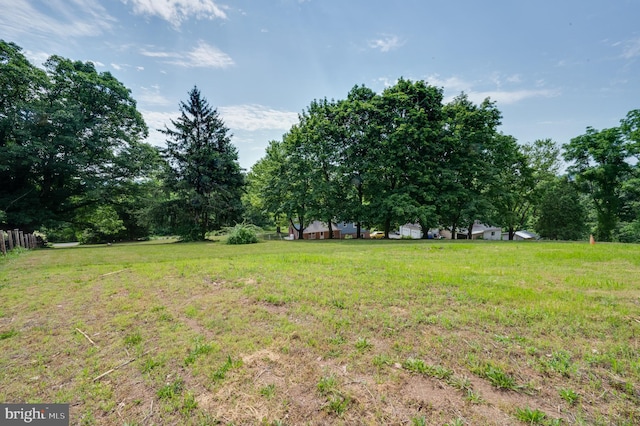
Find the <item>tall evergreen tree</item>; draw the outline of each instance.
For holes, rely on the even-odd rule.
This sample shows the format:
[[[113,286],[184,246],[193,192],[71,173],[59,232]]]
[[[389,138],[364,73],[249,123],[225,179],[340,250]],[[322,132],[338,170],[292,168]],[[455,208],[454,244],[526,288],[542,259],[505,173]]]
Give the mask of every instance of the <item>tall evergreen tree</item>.
[[[167,137],[167,148],[164,152],[169,164],[167,183],[172,193],[168,206],[173,213],[175,231],[185,240],[204,240],[207,232],[230,224],[241,217],[241,193],[244,181],[238,161],[237,149],[231,142],[229,131],[220,117],[218,111],[210,106],[196,86],[189,93],[189,101],[180,103],[181,116],[176,120],[171,120],[172,129],[167,127],[162,131]]]

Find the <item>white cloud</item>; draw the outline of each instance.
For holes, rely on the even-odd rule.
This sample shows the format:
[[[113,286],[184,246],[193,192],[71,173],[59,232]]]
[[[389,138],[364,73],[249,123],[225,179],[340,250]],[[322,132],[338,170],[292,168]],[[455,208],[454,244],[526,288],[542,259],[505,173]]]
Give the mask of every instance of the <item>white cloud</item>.
[[[541,87],[541,81],[536,82],[536,89],[517,89],[509,90],[501,88],[502,80],[496,77],[496,73],[489,78],[496,87],[496,90],[484,90],[475,88],[483,82],[477,82],[467,81],[456,76],[449,77],[443,79],[438,74],[427,77],[427,82],[432,85],[444,88],[445,94],[445,102],[449,102],[461,92],[465,92],[472,102],[479,103],[488,97],[499,104],[512,104],[530,98],[548,98],[557,96],[560,94],[559,90],[547,89]],[[518,74],[507,78],[506,81],[512,83],[521,83],[522,79]]]
[[[166,126],[171,128],[171,120],[175,120],[180,116],[180,112],[158,112],[156,111],[140,110],[149,129],[149,135],[146,141],[154,146],[166,147],[166,139],[165,135],[159,132],[158,129],[164,129]]]
[[[116,70],[120,70],[122,69],[122,65],[121,67],[120,65],[115,63],[111,63],[110,66]]]
[[[231,57],[214,46],[209,45],[205,42],[200,40],[195,48],[185,54],[176,52],[144,50],[140,52],[143,56],[171,59],[164,62],[166,63],[176,65],[183,67],[190,68],[202,67],[207,68],[227,68],[235,64]]]
[[[217,48],[209,45],[202,41],[200,41],[197,47],[186,54],[186,61],[180,61],[176,64],[187,67],[198,67],[225,68],[234,65],[234,62],[231,57]]]
[[[144,86],[140,88],[140,93],[136,95],[136,99],[142,104],[152,106],[166,106],[171,105],[172,101],[167,98],[162,94],[159,86],[144,87]]]
[[[223,107],[218,108],[222,118],[229,129],[240,130],[253,131],[262,130],[289,130],[293,124],[297,123],[298,119],[298,114],[294,112],[276,110],[262,105],[254,104],[248,104],[244,105],[239,105]]]
[[[63,38],[67,40],[80,37],[98,36],[111,29],[111,23],[116,20],[109,15],[105,9],[96,0],[82,0],[47,2],[41,2],[36,9],[29,0],[0,0],[0,10],[8,11],[12,13],[0,13],[0,25],[6,38],[19,40],[26,34],[31,35],[35,34],[46,38]],[[57,18],[47,12],[47,8],[55,8]]]
[[[404,44],[397,35],[384,35],[380,38],[369,41],[369,47],[380,50],[382,52],[388,52],[392,50],[396,50]]]
[[[640,37],[635,39],[629,40],[624,43],[623,55],[623,58],[627,59],[631,59],[640,56]]]
[[[179,27],[183,22],[192,17],[199,19],[228,19],[223,7],[210,0],[121,0],[126,4],[131,4],[135,14],[151,16],[156,16],[167,21],[175,27]]]
[[[244,105],[236,105],[217,108],[224,123],[233,132],[243,132],[245,142],[250,139],[251,135],[244,132],[280,131],[284,132],[290,129],[298,120],[298,114],[294,112],[283,111],[257,104],[248,104]],[[166,146],[166,137],[156,129],[171,128],[171,120],[177,120],[180,115],[179,111],[173,112],[162,112],[146,110],[140,110],[149,128],[149,135],[147,142],[157,146]],[[152,94],[157,88],[153,87],[149,89],[142,88]],[[144,92],[142,96],[138,95],[141,101],[144,96]],[[240,140],[237,136],[235,142]]]

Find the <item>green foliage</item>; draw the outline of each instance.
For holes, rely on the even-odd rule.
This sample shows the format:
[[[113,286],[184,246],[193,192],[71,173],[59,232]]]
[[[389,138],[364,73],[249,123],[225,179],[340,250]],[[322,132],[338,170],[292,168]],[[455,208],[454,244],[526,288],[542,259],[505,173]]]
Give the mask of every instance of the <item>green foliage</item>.
[[[250,244],[257,243],[258,239],[257,234],[260,229],[255,226],[246,224],[237,224],[232,228],[228,231],[227,244]]]
[[[184,381],[179,378],[170,383],[166,384],[157,391],[157,396],[161,399],[171,400],[177,397],[183,392],[184,388]]]
[[[109,73],[99,73],[91,62],[74,61],[53,55],[46,61],[44,71],[33,66],[26,60],[18,46],[0,41],[0,146],[0,164],[9,166],[0,168],[0,205],[6,206],[7,224],[24,229],[34,229],[43,225],[53,228],[60,222],[75,222],[80,210],[87,210],[122,193],[124,185],[145,176],[153,162],[148,159],[158,151],[149,145],[141,142],[147,136],[147,128],[128,89]]]
[[[207,232],[219,229],[238,219],[241,214],[241,192],[244,182],[238,162],[237,149],[232,144],[228,129],[220,117],[218,111],[212,108],[196,86],[189,93],[189,101],[180,103],[181,116],[176,120],[171,120],[172,128],[167,127],[162,131],[167,137],[167,149],[163,152],[169,164],[164,181],[171,194],[171,199],[161,202],[160,209],[170,213],[173,228],[185,241],[204,240]]]
[[[567,388],[563,388],[559,390],[559,394],[562,399],[566,401],[569,405],[574,405],[578,402],[579,398],[579,396],[573,389]]]
[[[242,360],[234,361],[232,360],[231,356],[228,356],[224,364],[217,369],[212,373],[211,377],[214,382],[218,382],[223,380],[226,376],[227,372],[234,368],[239,368],[242,364]]]
[[[7,331],[0,332],[0,340],[5,340],[17,335],[18,333],[15,329],[11,329]]]
[[[632,164],[632,159],[637,160],[640,156],[640,151],[637,138],[637,114],[631,112],[620,127],[598,130],[588,127],[585,134],[574,138],[565,147],[565,159],[573,164],[568,169],[570,174],[575,176],[577,187],[583,192],[589,195],[593,203],[597,218],[596,239],[600,241],[612,241],[620,216],[629,200],[625,198],[624,189],[624,183],[636,175],[638,166]]]
[[[566,178],[558,178],[543,184],[538,194],[538,199],[537,203],[538,215],[535,222],[534,227],[541,237],[556,240],[579,240],[585,237],[586,231],[586,213],[581,198],[573,185],[568,182]]]
[[[212,352],[214,348],[211,344],[202,344],[202,338],[198,336],[194,343],[194,348],[189,350],[188,356],[185,358],[184,362],[185,366],[187,366],[194,363],[198,357],[208,354]]]
[[[546,414],[538,409],[533,410],[528,407],[523,409],[518,407],[515,414],[517,419],[523,422],[527,423],[531,425],[542,424],[546,421]]]

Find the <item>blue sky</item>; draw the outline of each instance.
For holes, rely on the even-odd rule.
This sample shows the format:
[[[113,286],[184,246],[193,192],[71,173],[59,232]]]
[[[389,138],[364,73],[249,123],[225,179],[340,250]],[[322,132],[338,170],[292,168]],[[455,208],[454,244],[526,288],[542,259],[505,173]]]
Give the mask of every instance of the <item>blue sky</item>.
[[[562,144],[583,133],[588,125],[598,129],[616,126],[629,110],[640,108],[640,0],[556,0],[552,1],[478,0],[431,1],[427,0],[68,0],[0,0],[0,38],[20,45],[31,62],[39,66],[51,54],[95,63],[99,71],[109,71],[130,89],[151,130],[149,141],[162,147],[164,137],[156,131],[177,116],[178,104],[195,84],[212,105],[217,108],[233,134],[241,166],[248,169],[262,156],[269,140],[280,139],[314,98],[343,99],[354,85],[363,84],[379,92],[402,76],[444,88],[446,101],[464,90],[477,103],[489,95],[503,113],[501,132],[515,136],[521,144],[548,137]]]

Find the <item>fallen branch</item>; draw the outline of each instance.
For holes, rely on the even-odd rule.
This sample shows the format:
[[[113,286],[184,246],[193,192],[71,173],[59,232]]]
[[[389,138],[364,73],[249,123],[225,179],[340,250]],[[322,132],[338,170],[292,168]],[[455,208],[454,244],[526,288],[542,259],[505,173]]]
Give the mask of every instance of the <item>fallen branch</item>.
[[[93,379],[93,383],[100,379],[111,373],[124,366],[136,360],[136,358],[131,358],[133,359],[128,360],[113,368],[98,376]]]
[[[97,348],[98,347],[96,343],[84,332],[78,328],[75,328],[76,330],[77,331],[83,335],[89,342]]]
[[[100,379],[117,370],[120,368],[125,366],[136,360],[137,358],[133,357],[135,358],[130,359],[107,371],[98,376],[93,379],[93,383]],[[149,351],[149,350],[144,352],[141,356],[147,355],[146,354],[151,351]]]
[[[127,268],[124,269],[115,271],[100,275],[100,277],[102,277],[111,275],[123,272],[127,270]]]

